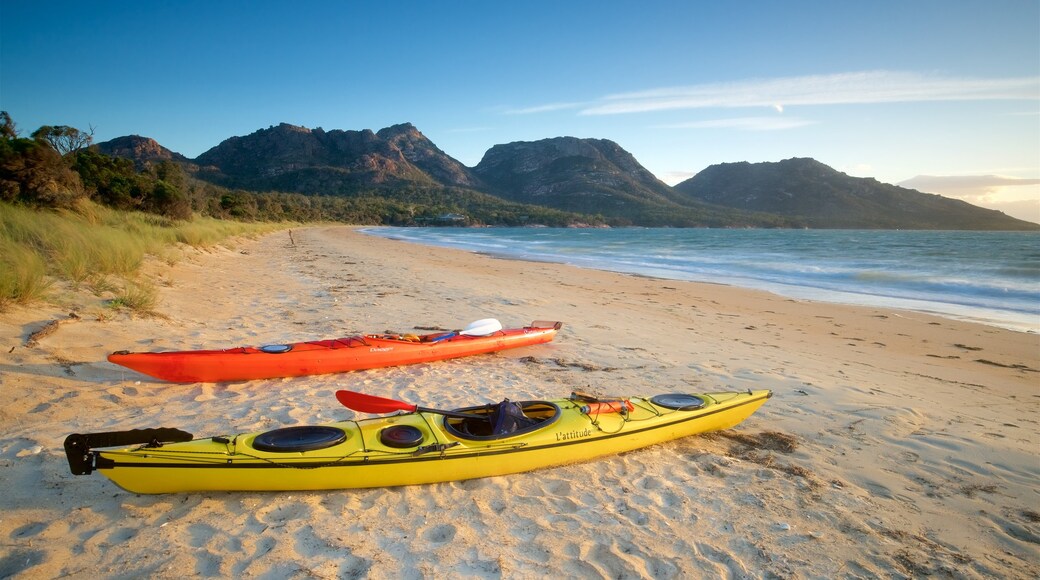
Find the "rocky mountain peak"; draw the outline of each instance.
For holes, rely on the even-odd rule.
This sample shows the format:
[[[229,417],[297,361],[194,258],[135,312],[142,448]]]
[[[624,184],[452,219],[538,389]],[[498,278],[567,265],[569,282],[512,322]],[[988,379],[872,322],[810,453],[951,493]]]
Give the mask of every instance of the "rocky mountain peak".
[[[979,208],[962,201],[879,182],[875,179],[852,177],[811,158],[793,158],[775,162],[753,163],[742,162],[712,165],[691,178],[675,186],[676,190],[702,202],[747,211],[769,213],[801,220],[811,227],[887,229],[1025,229],[1030,225],[999,212]]]
[[[344,193],[372,187],[384,187],[400,183],[435,184],[451,186],[472,187],[479,182],[467,168],[440,150],[410,123],[394,125],[375,132],[371,130],[336,130],[312,129],[282,123],[243,137],[233,137],[201,155],[197,162],[212,169],[209,177],[224,184],[242,187],[278,189],[307,193]]]
[[[496,195],[516,202],[540,204],[569,211],[610,216],[632,215],[651,210],[652,206],[675,206],[677,197],[674,191],[644,168],[626,151],[615,142],[603,139],[587,139],[572,137],[559,137],[530,142],[515,142],[492,147],[473,170]]]
[[[113,139],[108,141],[96,144],[95,146],[99,152],[111,156],[132,159],[139,170],[147,165],[163,161],[172,161],[180,163],[189,163],[187,158],[164,147],[153,139],[137,135],[131,135]]]

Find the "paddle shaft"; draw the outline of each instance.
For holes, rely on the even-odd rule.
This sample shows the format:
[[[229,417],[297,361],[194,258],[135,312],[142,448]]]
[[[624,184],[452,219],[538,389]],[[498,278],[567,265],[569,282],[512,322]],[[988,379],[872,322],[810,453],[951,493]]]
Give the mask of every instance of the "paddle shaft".
[[[396,411],[433,413],[456,418],[483,420],[490,420],[490,415],[481,415],[434,409],[422,407],[401,401],[351,391],[341,390],[336,392],[336,398],[344,406],[353,410],[369,413],[388,413]]]
[[[481,415],[451,411],[440,410],[416,406],[415,409],[416,412],[421,412],[437,414],[449,417],[465,419],[490,420],[490,415]]]

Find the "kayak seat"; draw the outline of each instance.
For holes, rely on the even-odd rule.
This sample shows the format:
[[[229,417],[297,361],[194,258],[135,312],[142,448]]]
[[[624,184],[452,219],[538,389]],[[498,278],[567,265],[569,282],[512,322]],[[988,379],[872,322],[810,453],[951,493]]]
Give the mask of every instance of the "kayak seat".
[[[497,405],[492,415],[490,422],[493,425],[491,431],[493,435],[508,435],[518,431],[538,424],[540,421],[526,416],[521,405],[507,399]]]
[[[276,452],[297,452],[319,450],[339,444],[347,439],[347,434],[342,429],[330,426],[294,426],[266,432],[255,437],[252,443],[253,448],[261,451]]]
[[[532,432],[550,425],[560,418],[560,408],[554,403],[543,401],[512,402],[507,399],[498,404],[462,409],[457,412],[481,416],[476,418],[445,417],[444,423],[447,431],[458,438],[472,440],[493,440],[513,437]]]

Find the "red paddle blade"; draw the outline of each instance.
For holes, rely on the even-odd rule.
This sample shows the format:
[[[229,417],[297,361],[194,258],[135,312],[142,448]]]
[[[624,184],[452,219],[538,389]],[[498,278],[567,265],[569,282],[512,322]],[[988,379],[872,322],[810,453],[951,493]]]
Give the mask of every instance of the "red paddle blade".
[[[344,406],[350,409],[357,411],[376,414],[389,413],[396,411],[416,412],[418,406],[399,401],[346,390],[340,390],[336,392],[336,399]]]

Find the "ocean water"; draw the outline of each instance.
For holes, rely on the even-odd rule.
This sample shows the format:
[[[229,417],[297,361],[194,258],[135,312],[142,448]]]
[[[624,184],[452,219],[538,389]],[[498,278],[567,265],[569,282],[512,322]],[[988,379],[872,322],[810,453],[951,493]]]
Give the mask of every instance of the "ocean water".
[[[1023,331],[1040,332],[1040,234],[1012,232],[809,230],[756,230],[624,228],[608,229],[516,228],[408,228],[376,227],[362,229],[364,233],[422,244],[449,247],[517,259],[563,263],[582,267],[679,280],[709,282],[759,289],[794,298],[920,311]]]

